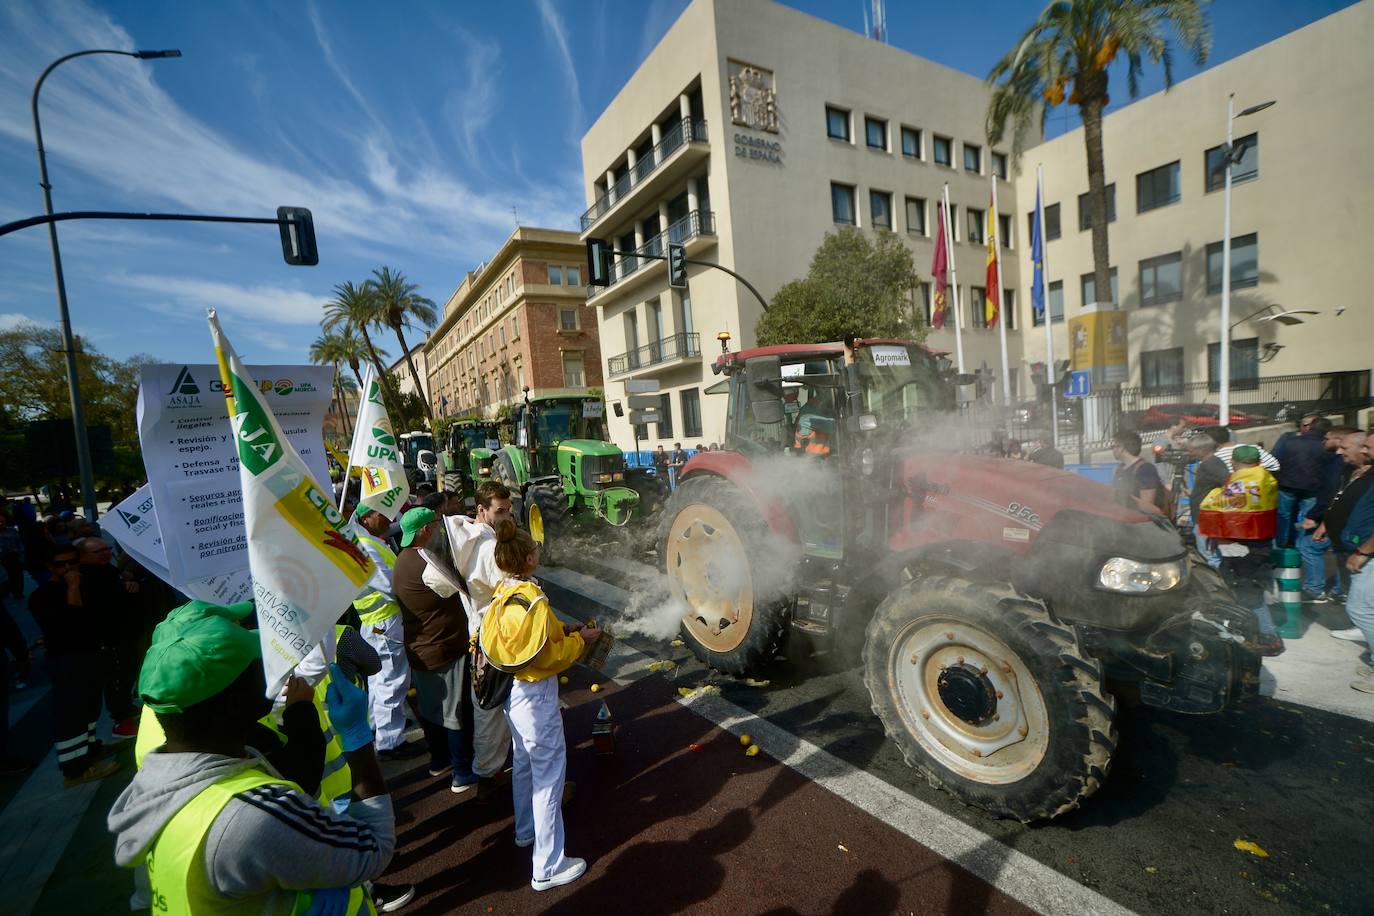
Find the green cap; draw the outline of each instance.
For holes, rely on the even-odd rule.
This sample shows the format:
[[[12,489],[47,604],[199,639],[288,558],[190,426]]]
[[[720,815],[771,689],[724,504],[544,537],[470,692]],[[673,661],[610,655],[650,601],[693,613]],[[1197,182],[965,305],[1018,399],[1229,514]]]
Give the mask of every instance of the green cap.
[[[1258,448],[1252,445],[1240,445],[1233,448],[1232,455],[1233,460],[1249,463],[1257,463],[1262,459]]]
[[[154,631],[152,644],[145,656],[138,683],[139,693],[145,704],[156,712],[180,712],[223,691],[257,659],[262,658],[259,634],[244,628],[237,622],[253,611],[253,602],[222,606],[193,601],[174,610]]]
[[[402,515],[400,523],[402,534],[400,543],[402,547],[410,546],[416,533],[436,519],[436,514],[430,508],[418,507],[411,509]]]

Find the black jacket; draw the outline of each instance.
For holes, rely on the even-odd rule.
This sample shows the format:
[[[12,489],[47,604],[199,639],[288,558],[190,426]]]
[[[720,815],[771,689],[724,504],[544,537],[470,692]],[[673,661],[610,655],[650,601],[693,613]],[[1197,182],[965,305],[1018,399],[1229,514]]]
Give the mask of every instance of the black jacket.
[[[1284,438],[1275,447],[1274,456],[1280,463],[1280,470],[1276,476],[1278,485],[1283,489],[1300,491],[1309,495],[1315,495],[1327,488],[1340,470],[1342,462],[1339,456],[1326,450],[1323,445],[1325,434],[1310,432]]]

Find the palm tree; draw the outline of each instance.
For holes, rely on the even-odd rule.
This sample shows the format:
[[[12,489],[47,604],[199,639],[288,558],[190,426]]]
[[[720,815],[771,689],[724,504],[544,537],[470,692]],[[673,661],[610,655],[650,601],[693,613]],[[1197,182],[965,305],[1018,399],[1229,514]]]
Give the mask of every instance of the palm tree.
[[[325,304],[322,330],[329,332],[338,329],[348,329],[361,335],[365,348],[379,377],[385,374],[385,368],[379,359],[379,352],[370,338],[369,328],[381,323],[377,316],[376,299],[370,287],[370,280],[356,286],[351,280],[333,286],[334,298]]]
[[[332,382],[336,404],[343,421],[345,434],[351,439],[352,434],[351,423],[341,383],[342,379],[339,367],[340,361],[343,357],[341,350],[341,335],[337,333],[325,333],[316,339],[310,346],[309,357],[312,363],[319,365],[331,365],[333,369]]]
[[[418,286],[407,281],[403,275],[385,266],[373,270],[373,277],[365,283],[375,298],[374,309],[381,322],[393,329],[418,391],[425,391],[424,381],[416,370],[413,358],[403,336],[403,328],[415,328],[417,324],[426,329],[433,327],[438,318],[434,301],[417,294]],[[425,412],[432,427],[433,421],[432,408],[427,397],[422,396]]]
[[[360,370],[362,360],[366,358],[368,354],[361,336],[350,326],[346,326],[337,331],[340,358],[347,363],[353,374],[360,390],[363,382]],[[376,353],[378,357],[385,359],[390,358],[385,350],[377,349]]]
[[[1064,103],[1068,86],[1073,85],[1066,101],[1077,106],[1083,123],[1088,173],[1095,286],[1099,299],[1110,289],[1106,183],[1102,141],[1102,116],[1108,97],[1108,67],[1119,54],[1126,54],[1128,90],[1132,98],[1137,97],[1143,57],[1163,67],[1166,89],[1173,85],[1172,54],[1164,32],[1171,26],[1177,40],[1199,65],[1206,61],[1212,39],[1203,9],[1208,0],[1055,0],[1049,3],[1015,46],[994,66],[987,79],[993,89],[986,116],[986,133],[990,146],[1002,140],[1008,119],[1013,127],[1013,156],[1018,159],[1038,106],[1042,133],[1049,108]]]

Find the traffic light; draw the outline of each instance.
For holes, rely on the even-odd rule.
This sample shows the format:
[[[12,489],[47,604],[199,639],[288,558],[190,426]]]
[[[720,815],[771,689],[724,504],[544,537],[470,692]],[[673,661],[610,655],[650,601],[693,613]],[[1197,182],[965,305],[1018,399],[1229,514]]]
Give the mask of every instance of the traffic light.
[[[604,287],[609,286],[611,282],[611,269],[612,249],[604,239],[594,238],[587,238],[586,244],[588,263],[588,285]]]
[[[305,266],[316,266],[319,261],[311,211],[305,208],[291,207],[277,207],[277,213],[284,260],[288,265]]]
[[[686,256],[684,245],[669,243],[668,249],[669,287],[677,289],[687,289]]]

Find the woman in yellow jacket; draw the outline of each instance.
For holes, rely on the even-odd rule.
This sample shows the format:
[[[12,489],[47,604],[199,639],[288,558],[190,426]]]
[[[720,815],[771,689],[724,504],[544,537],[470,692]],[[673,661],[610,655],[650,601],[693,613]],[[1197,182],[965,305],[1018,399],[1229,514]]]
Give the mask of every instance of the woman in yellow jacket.
[[[496,526],[495,562],[507,577],[494,593],[482,623],[480,638],[484,654],[495,666],[515,676],[505,708],[513,739],[513,790],[517,847],[534,846],[532,887],[537,892],[573,882],[586,871],[586,860],[565,856],[561,805],[566,765],[566,746],[558,700],[558,675],[582,656],[585,645],[600,634],[596,629],[577,625],[565,630],[533,576],[538,565],[541,546],[525,531],[507,519]]]

